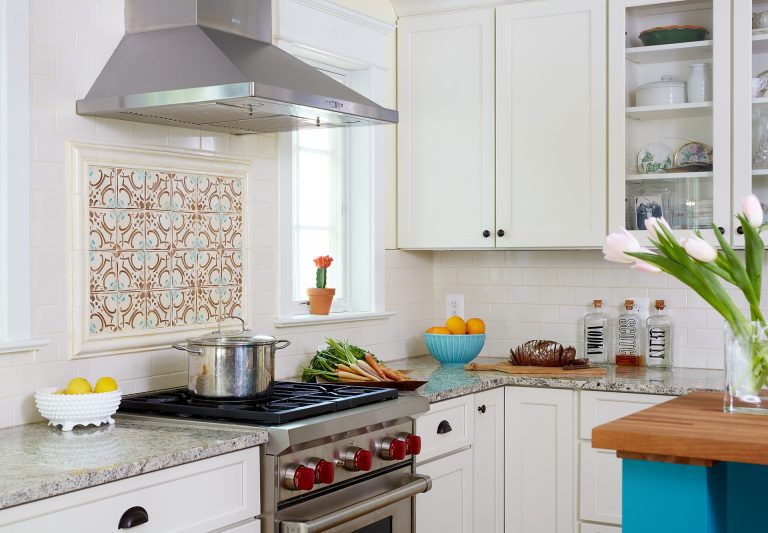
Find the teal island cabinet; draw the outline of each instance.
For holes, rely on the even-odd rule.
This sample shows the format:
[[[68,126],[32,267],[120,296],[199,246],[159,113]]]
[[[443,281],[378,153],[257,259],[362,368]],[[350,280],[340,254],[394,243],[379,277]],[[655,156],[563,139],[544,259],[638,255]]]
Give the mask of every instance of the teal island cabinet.
[[[623,533],[747,533],[768,531],[768,416],[722,413],[722,393],[694,392],[594,428],[592,434],[592,447],[615,450],[622,461],[622,479]]]

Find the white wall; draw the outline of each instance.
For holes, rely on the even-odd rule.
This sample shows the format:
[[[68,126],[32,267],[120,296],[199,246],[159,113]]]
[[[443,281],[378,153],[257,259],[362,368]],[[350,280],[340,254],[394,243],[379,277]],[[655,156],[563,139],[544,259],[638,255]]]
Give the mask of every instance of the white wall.
[[[31,0],[31,125],[32,159],[31,164],[32,336],[50,338],[52,343],[34,354],[0,354],[0,427],[38,420],[32,394],[38,388],[63,385],[77,374],[92,380],[105,375],[115,376],[125,393],[186,384],[186,355],[173,349],[70,361],[67,310],[67,229],[65,186],[65,149],[67,141],[101,142],[198,149],[253,158],[255,179],[249,184],[250,245],[260,251],[251,263],[250,326],[259,332],[292,340],[292,346],[278,353],[276,375],[280,378],[296,375],[301,364],[305,363],[325,336],[349,338],[351,342],[364,345],[387,360],[425,351],[419,334],[427,327],[432,308],[432,253],[386,252],[386,283],[387,309],[398,312],[395,317],[376,321],[275,329],[271,322],[276,313],[277,261],[277,153],[275,136],[229,136],[191,130],[76,116],[75,100],[84,96],[123,34],[123,0]],[[394,82],[387,102],[393,106]]]

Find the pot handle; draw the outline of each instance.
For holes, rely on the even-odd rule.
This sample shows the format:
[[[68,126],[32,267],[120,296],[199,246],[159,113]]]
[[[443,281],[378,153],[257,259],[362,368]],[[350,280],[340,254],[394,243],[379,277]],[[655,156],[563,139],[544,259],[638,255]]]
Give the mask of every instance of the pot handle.
[[[200,350],[193,350],[186,346],[179,345],[177,344],[173,344],[172,347],[178,350],[179,350],[198,355],[202,354]]]
[[[217,330],[212,332],[213,333],[221,333],[222,329],[221,326],[221,322],[224,320],[231,319],[235,319],[240,321],[242,325],[241,324],[242,329],[241,332],[245,332],[246,330],[246,324],[245,320],[241,317],[237,316],[229,316],[225,317],[222,317],[220,321],[219,322],[219,326]]]
[[[286,340],[277,340],[275,343],[275,350],[283,349],[284,348],[288,347],[291,343],[290,341]],[[281,343],[285,343],[281,345],[280,346]]]

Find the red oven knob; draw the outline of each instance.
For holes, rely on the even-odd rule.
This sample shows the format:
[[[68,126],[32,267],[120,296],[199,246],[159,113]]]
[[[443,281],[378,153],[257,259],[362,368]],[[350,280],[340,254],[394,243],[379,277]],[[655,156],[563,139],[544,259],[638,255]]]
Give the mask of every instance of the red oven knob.
[[[305,491],[312,490],[314,486],[315,475],[315,471],[309,467],[297,464],[289,464],[286,468],[283,484],[288,490]]]
[[[372,455],[370,451],[354,446],[350,446],[345,452],[342,457],[343,464],[346,469],[352,471],[370,471],[372,464]]]
[[[315,475],[314,479],[315,483],[322,484],[328,484],[333,483],[334,479],[335,463],[314,457],[310,459],[307,464],[308,467],[314,470]]]
[[[382,440],[381,445],[380,456],[386,460],[401,460],[405,459],[407,446],[405,441],[397,438],[388,437]]]
[[[418,455],[421,450],[421,437],[413,434],[405,433],[401,433],[396,436],[405,442],[406,453],[410,455]]]

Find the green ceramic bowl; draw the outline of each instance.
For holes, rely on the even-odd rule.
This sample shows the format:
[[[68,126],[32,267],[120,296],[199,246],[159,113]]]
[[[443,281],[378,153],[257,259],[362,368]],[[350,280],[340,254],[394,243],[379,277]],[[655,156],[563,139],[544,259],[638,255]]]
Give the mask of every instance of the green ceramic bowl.
[[[662,27],[657,27],[645,30],[639,34],[640,41],[646,46],[650,46],[671,44],[689,42],[704,40],[708,36],[709,32],[706,28],[695,26],[666,26]]]

